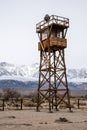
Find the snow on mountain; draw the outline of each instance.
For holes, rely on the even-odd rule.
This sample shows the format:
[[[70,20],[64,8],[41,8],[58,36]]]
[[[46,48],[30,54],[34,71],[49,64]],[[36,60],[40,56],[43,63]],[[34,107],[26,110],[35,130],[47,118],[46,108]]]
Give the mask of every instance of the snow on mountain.
[[[68,81],[70,82],[81,83],[85,83],[86,82],[87,84],[87,69],[85,68],[81,68],[83,69],[67,69],[67,73]]]
[[[37,74],[37,70],[35,69],[38,69],[37,64],[34,64],[30,66],[26,65],[19,65],[9,64],[5,62],[1,62],[0,65],[0,79],[11,79],[22,80],[26,80],[24,81],[29,80],[36,80]]]
[[[5,62],[1,62],[0,65],[0,77],[1,81],[3,79],[13,79],[17,80],[30,81],[34,80],[37,81],[38,79],[39,70],[38,72],[39,69],[39,64],[37,63],[30,65],[18,65],[10,64]],[[67,72],[68,82],[73,82],[78,84],[79,83],[87,83],[87,69],[85,68],[81,69],[67,69]]]

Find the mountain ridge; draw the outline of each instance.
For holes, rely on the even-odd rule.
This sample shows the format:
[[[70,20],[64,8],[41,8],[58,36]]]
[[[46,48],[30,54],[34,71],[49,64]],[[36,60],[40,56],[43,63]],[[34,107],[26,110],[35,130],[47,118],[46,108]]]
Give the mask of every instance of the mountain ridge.
[[[29,87],[31,86],[32,87],[36,86],[35,87],[37,86],[39,71],[39,64],[37,63],[30,65],[16,65],[5,62],[0,62],[0,87],[4,87],[6,86],[13,87],[11,86],[18,87],[22,87],[22,86],[26,87],[30,86]],[[71,68],[67,69],[67,77],[69,84],[70,88],[73,89],[81,89],[81,88],[85,90],[87,90],[87,70],[86,68],[76,69],[69,69]],[[81,87],[84,86],[84,88]],[[31,85],[32,84],[34,85]]]

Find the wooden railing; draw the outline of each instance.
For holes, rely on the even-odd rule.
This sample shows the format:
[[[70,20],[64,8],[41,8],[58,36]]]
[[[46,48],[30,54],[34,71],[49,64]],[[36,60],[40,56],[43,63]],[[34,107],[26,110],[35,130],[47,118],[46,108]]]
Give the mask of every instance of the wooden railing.
[[[55,45],[56,49],[61,48],[66,48],[67,46],[67,39],[56,37],[50,37],[50,47],[52,47],[52,50]],[[47,49],[48,49],[48,39],[46,39],[42,41],[42,43],[44,50]],[[40,51],[42,49],[39,41],[38,46],[38,50]]]
[[[36,103],[32,102],[33,103],[28,103],[30,102],[30,98],[22,98],[24,99],[20,98],[21,99],[14,98],[10,98],[7,100],[6,100],[2,98],[0,100],[0,109],[1,111],[8,110],[20,110],[33,109],[33,108],[36,109]],[[75,108],[80,109],[86,108],[87,110],[87,99],[83,98],[71,98],[71,104],[72,110],[75,106]],[[25,106],[25,101],[27,103]]]
[[[36,24],[36,31],[37,33],[44,29],[45,28],[51,25],[51,24],[55,24],[60,26],[64,26],[66,28],[70,27],[69,26],[69,19],[64,17],[53,15],[51,15],[49,21],[46,21],[44,20]]]
[[[2,98],[0,100],[0,110],[4,111],[5,109],[12,110],[12,109],[17,110],[23,110],[25,108],[30,107],[34,107],[37,105],[35,103],[31,102],[31,99],[27,98],[25,98],[21,99],[23,98],[16,99],[18,98],[10,98],[7,100],[6,100]]]

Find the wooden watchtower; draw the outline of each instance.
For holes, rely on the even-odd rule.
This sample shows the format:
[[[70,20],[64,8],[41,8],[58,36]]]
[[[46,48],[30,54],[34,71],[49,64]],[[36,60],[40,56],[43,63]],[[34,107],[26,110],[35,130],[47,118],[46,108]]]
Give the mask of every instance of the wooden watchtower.
[[[66,68],[64,54],[64,50],[67,46],[67,39],[65,38],[66,36],[67,30],[69,26],[69,19],[67,18],[53,15],[51,16],[47,15],[43,18],[45,19],[37,24],[36,25],[36,31],[38,34],[39,39],[38,46],[38,51],[40,51],[40,60],[39,75],[38,90],[37,107],[37,111],[39,111],[40,106],[43,102],[47,100],[49,104],[49,111],[51,111],[51,109],[55,107],[56,110],[61,103],[65,103],[66,106],[70,109],[71,109],[70,105],[70,101],[68,85],[67,81]]]

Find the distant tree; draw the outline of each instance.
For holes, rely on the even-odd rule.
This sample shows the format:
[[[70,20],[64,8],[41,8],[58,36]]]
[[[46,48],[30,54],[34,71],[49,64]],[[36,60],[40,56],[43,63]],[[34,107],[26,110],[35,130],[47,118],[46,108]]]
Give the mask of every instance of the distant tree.
[[[37,103],[37,92],[35,91],[31,92],[28,93],[30,94],[25,95],[24,98],[28,98],[32,100],[31,101],[35,103],[36,101]]]
[[[2,92],[0,92],[0,98],[2,98]]]
[[[87,99],[87,95],[85,95],[85,99]]]
[[[19,98],[21,95],[16,89],[12,88],[4,88],[3,91],[3,97],[6,101],[7,100],[10,98]]]

